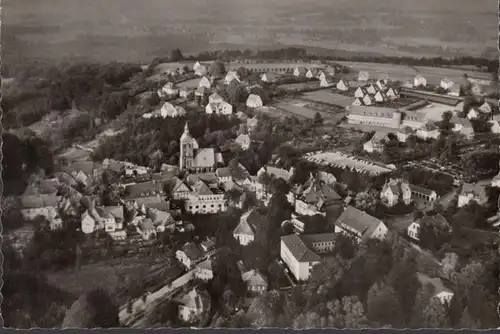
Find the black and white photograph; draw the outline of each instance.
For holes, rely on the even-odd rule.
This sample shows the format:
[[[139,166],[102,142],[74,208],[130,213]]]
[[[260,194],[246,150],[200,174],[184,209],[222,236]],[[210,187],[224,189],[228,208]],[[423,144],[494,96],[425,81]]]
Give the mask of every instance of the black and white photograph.
[[[13,329],[123,328],[270,329],[500,329],[500,219],[499,2],[490,0],[1,0],[1,64],[2,154],[1,213],[3,269],[1,316],[4,327]]]

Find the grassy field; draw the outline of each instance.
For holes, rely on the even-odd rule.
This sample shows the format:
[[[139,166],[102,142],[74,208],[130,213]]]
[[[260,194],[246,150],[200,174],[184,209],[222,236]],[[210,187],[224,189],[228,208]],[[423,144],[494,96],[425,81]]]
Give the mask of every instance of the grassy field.
[[[214,49],[233,49],[299,46],[327,53],[360,52],[368,54],[385,54],[407,56],[421,56],[438,55],[447,56],[496,54],[497,4],[494,0],[471,1],[467,0],[384,0],[380,1],[354,0],[297,0],[292,2],[283,0],[232,0],[168,0],[108,0],[104,1],[82,0],[3,0],[2,38],[4,63],[8,66],[33,58],[61,59],[69,57],[108,61],[112,60],[146,62],[156,56],[165,56],[172,48],[181,48],[185,53]]]
[[[344,108],[351,105],[355,97],[347,97],[347,96],[334,93],[328,90],[320,90],[318,91],[308,92],[302,95],[305,99],[317,102],[326,104],[339,106]]]
[[[491,74],[482,72],[462,69],[439,68],[429,67],[412,67],[404,65],[384,64],[360,62],[338,62],[341,64],[351,68],[356,71],[366,71],[370,74],[370,79],[377,79],[380,74],[387,74],[391,80],[395,80],[404,81],[408,80],[412,81],[417,74],[424,76],[427,80],[428,84],[438,85],[443,77],[447,77],[452,80],[456,81],[461,79],[466,72],[469,76],[490,80],[491,78]]]

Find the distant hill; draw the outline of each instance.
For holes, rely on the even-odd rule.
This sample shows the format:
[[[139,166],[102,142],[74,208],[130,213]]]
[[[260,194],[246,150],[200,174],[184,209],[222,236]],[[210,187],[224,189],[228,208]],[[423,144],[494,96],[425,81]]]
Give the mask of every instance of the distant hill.
[[[4,11],[2,33],[5,63],[9,66],[21,61],[34,58],[59,59],[69,57],[99,60],[142,61],[167,54],[172,48],[181,48],[186,54],[206,50],[220,49],[229,46],[235,48],[247,48],[282,47],[295,45],[308,48],[344,50],[350,52],[405,56],[487,56],[496,52],[497,22],[495,0],[472,1],[468,0],[383,0],[375,1],[353,0],[346,1],[312,0],[251,0],[213,0],[209,1],[187,0],[150,0],[145,3],[134,0],[109,0],[96,2],[92,0],[6,0],[2,3]]]

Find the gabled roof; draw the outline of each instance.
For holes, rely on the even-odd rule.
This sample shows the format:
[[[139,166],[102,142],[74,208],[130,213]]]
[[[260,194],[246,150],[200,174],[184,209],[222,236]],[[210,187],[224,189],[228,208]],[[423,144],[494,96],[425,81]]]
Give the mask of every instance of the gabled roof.
[[[56,207],[58,202],[58,196],[51,194],[49,195],[45,194],[40,195],[31,195],[21,196],[20,199],[21,209],[29,209],[49,207]]]
[[[286,246],[290,251],[295,258],[297,262],[316,262],[321,260],[321,257],[315,253],[315,252],[308,248],[304,242],[301,237],[295,234],[289,234],[291,235],[281,236],[281,240]]]
[[[190,309],[198,310],[202,310],[207,309],[210,301],[199,293],[198,292],[196,288],[194,288],[190,291],[180,299],[177,301],[181,304]]]
[[[193,192],[194,194],[199,195],[212,195],[213,193],[211,189],[201,180],[199,180],[192,186]]]
[[[152,220],[149,218],[145,218],[147,219],[144,219],[138,224],[139,228],[142,232],[153,230],[155,229]]]
[[[469,194],[470,193],[474,194],[475,198],[476,196],[480,202],[486,201],[488,200],[488,196],[484,185],[477,183],[476,184],[464,183],[462,187],[461,195]]]
[[[266,173],[271,176],[273,176],[276,178],[281,178],[286,181],[288,182],[290,180],[291,176],[289,172],[287,170],[271,166],[264,166],[263,168]]]
[[[417,185],[410,184],[410,189],[418,193],[424,194],[428,196],[433,195],[431,194],[436,193],[432,190],[431,190],[421,187]]]
[[[249,135],[247,134],[241,134],[234,140],[237,142],[242,142],[251,141],[251,139]]]
[[[231,177],[231,173],[228,167],[222,167],[217,169],[215,173],[217,177]]]
[[[201,248],[196,244],[191,242],[187,242],[182,246],[181,251],[191,260],[196,260],[203,256],[203,252]]]
[[[343,223],[356,231],[360,234],[363,239],[369,238],[382,221],[358,209],[351,206],[348,206],[337,220],[337,224]]]
[[[163,184],[159,182],[153,181],[143,182],[129,185],[125,188],[127,192],[125,198],[130,199],[141,197],[151,196],[162,195],[163,191]]]
[[[326,184],[321,185],[317,184],[312,184],[309,188],[304,191],[303,198],[306,203],[314,204],[321,200],[325,203],[340,200],[343,198],[332,188]]]
[[[450,119],[450,123],[462,125],[465,128],[472,128],[472,125],[470,121],[466,118],[461,118],[455,115]]]
[[[185,192],[187,191],[191,191],[191,190],[185,182],[176,176],[173,179],[172,193],[174,193],[177,191]]]
[[[100,208],[104,214],[108,215],[112,215],[115,219],[123,221],[124,219],[124,211],[122,206],[105,206],[107,207],[102,207]]]
[[[407,126],[403,126],[397,131],[400,133],[409,135],[414,133],[413,129],[411,127]]]
[[[96,163],[91,161],[80,161],[82,162],[77,162],[70,164],[70,165],[63,168],[64,171],[69,173],[81,171],[87,175],[91,175],[95,169],[99,168],[99,164]],[[116,161],[110,159],[109,162],[114,162]]]
[[[262,79],[265,76],[267,80],[276,80],[278,77],[278,75],[272,72],[267,72],[262,75]]]
[[[254,208],[241,216],[240,221],[233,232],[234,236],[238,234],[255,236],[257,227],[265,224],[265,217],[261,216]]]
[[[268,284],[266,278],[257,270],[253,269],[251,270],[246,272],[242,274],[242,280],[249,286],[267,286]]]

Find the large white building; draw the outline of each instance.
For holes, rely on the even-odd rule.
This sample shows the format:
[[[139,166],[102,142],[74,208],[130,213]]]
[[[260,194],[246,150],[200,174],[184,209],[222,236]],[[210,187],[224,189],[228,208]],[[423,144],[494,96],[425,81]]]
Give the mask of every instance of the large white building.
[[[285,262],[293,276],[299,281],[307,281],[309,278],[313,267],[320,262],[322,256],[326,255],[334,249],[336,237],[334,233],[326,233],[324,234],[298,235],[294,234],[283,236],[281,237],[280,252],[281,259]]]
[[[216,188],[210,187],[202,180],[199,180],[191,186],[192,191],[185,202],[185,210],[192,214],[213,214],[227,210],[227,204],[222,190]]]
[[[348,206],[337,220],[335,224],[335,232],[337,233],[341,232],[355,237],[359,241],[365,241],[372,238],[379,239],[383,239],[387,236],[388,230],[385,224],[380,220],[358,209],[351,206]]]

